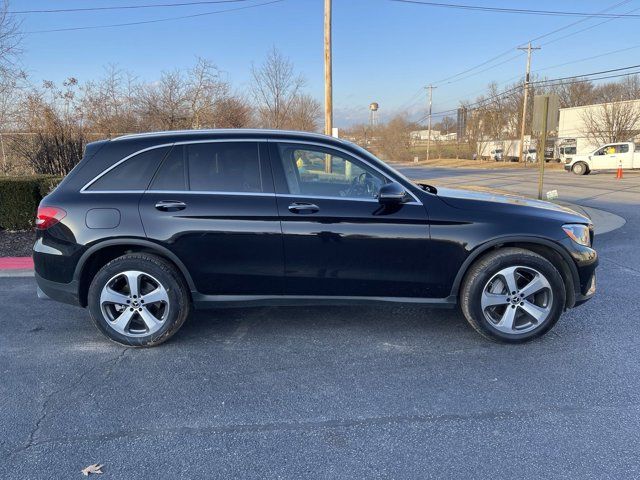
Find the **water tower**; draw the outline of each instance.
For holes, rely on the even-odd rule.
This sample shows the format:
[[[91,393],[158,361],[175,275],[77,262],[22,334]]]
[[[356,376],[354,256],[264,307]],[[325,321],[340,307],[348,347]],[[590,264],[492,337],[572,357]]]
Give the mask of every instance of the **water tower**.
[[[377,102],[373,102],[369,105],[370,115],[370,126],[376,126],[378,122],[378,115],[377,113],[379,108],[379,104]]]

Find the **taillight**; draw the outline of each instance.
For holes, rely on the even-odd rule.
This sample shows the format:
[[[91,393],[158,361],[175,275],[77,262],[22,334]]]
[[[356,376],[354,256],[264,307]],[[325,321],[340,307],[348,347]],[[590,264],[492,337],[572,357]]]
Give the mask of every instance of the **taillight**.
[[[56,207],[47,206],[43,206],[38,208],[36,220],[35,225],[37,229],[41,230],[45,230],[56,224],[66,216],[66,211],[60,208]]]

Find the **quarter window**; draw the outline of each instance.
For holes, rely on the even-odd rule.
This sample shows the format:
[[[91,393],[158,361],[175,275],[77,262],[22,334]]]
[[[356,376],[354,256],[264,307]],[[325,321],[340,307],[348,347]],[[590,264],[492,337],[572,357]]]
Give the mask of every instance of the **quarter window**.
[[[163,162],[155,176],[149,190],[169,190],[182,191],[187,189],[186,180],[184,154],[184,146],[175,146]]]
[[[214,142],[210,143],[191,144],[185,146],[185,156],[187,163],[189,183],[191,191],[248,192],[263,192],[258,149],[258,145],[254,142]]]
[[[169,150],[168,146],[149,150],[138,154],[128,159],[103,175],[90,185],[86,190],[93,191],[121,191],[144,190],[148,187],[150,181],[160,163]]]
[[[383,175],[361,162],[330,150],[281,144],[279,148],[289,192],[293,194],[353,198],[376,198],[380,188],[387,181]]]

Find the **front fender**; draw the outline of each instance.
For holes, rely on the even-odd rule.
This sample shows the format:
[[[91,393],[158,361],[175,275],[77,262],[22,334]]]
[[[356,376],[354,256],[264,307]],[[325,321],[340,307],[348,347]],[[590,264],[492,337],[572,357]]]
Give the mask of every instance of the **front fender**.
[[[573,290],[578,294],[580,285],[580,277],[576,266],[570,254],[561,244],[541,237],[520,235],[522,236],[506,236],[493,239],[477,246],[467,257],[460,268],[453,283],[450,295],[457,298],[459,294],[460,287],[465,275],[473,263],[484,254],[494,249],[504,246],[511,246],[525,244],[536,245],[544,248],[548,248],[560,255],[570,274],[573,286]]]

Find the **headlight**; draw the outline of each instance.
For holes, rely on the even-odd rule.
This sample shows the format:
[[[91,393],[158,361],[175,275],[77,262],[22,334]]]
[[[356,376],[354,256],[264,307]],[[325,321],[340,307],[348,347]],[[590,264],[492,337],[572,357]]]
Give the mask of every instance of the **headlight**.
[[[585,225],[581,224],[565,224],[562,228],[567,235],[574,241],[579,244],[585,246],[590,246],[590,236],[589,227]]]

